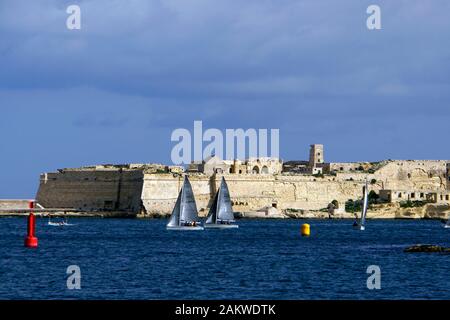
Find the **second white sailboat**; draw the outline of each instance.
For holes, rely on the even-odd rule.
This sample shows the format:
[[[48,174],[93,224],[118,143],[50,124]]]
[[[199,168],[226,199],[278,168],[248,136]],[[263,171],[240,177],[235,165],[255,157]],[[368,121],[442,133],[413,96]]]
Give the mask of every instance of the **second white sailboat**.
[[[368,183],[366,179],[363,189],[363,195],[362,208],[361,217],[359,221],[360,222],[355,221],[354,226],[357,229],[362,231],[365,230],[366,217],[368,208]]]
[[[235,229],[240,227],[235,224],[234,215],[232,207],[230,195],[226,180],[222,177],[221,185],[216,195],[213,205],[212,205],[205,224],[205,228],[231,229],[233,228]]]

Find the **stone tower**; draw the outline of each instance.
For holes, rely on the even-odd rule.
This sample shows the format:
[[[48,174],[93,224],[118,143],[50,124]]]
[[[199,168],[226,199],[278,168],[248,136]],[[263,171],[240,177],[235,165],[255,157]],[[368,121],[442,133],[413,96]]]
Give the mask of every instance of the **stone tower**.
[[[312,168],[316,167],[317,164],[323,164],[324,162],[324,146],[321,144],[314,144],[310,146],[310,151],[309,166]]]

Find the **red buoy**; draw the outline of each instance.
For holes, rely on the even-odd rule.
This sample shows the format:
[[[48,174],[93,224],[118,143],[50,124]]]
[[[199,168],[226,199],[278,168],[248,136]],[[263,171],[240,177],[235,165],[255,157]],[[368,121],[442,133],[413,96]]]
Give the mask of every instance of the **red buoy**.
[[[35,235],[35,217],[33,213],[34,206],[34,202],[30,200],[29,205],[30,213],[28,219],[27,236],[25,239],[25,247],[33,248],[37,248],[38,246],[38,240],[36,236]]]

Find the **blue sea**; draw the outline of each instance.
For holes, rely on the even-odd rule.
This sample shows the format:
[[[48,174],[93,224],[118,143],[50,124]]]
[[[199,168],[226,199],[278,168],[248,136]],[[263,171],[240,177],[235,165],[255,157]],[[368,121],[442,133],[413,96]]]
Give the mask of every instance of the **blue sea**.
[[[450,299],[450,254],[404,253],[404,248],[419,243],[426,243],[450,246],[450,229],[444,229],[439,221],[379,220],[369,221],[365,232],[353,230],[351,220],[239,220],[240,230],[207,230],[199,232],[168,232],[165,228],[166,220],[110,219],[76,218],[69,220],[74,226],[60,227],[47,226],[47,219],[37,219],[38,249],[29,249],[22,247],[26,229],[26,218],[0,218],[0,299],[164,299],[404,299]],[[367,267],[375,264],[381,269],[381,290],[368,290],[367,285]],[[72,265],[79,266],[81,273],[81,290],[67,289],[67,268]],[[300,237],[300,228],[303,223],[311,224],[311,238]]]

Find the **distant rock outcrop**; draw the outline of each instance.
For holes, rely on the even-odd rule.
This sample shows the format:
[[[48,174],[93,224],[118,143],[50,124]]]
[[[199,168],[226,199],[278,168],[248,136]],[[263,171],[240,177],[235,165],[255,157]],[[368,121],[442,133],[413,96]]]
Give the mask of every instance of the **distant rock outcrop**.
[[[414,253],[422,252],[427,253],[436,253],[434,252],[443,253],[450,253],[450,248],[448,248],[436,245],[422,244],[418,244],[420,245],[416,245],[406,248],[403,252]]]

